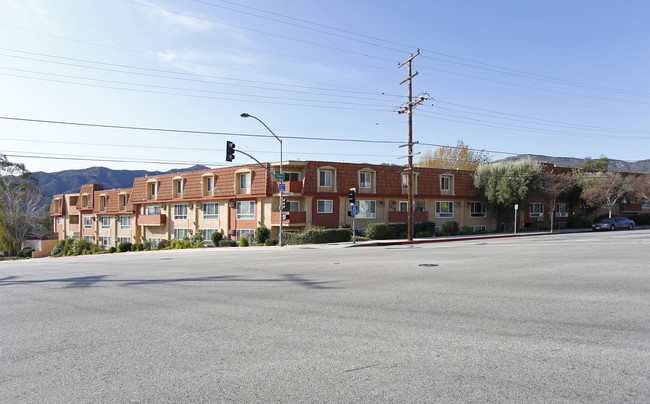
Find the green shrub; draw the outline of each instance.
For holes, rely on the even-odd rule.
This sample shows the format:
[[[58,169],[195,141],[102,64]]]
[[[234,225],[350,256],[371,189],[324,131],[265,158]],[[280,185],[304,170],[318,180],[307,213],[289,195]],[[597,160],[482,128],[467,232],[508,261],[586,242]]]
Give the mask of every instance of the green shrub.
[[[269,229],[266,226],[262,225],[256,228],[255,233],[255,242],[257,243],[264,244],[269,237],[270,233]]]
[[[27,247],[22,249],[17,253],[17,257],[20,258],[30,258],[32,257],[33,249],[29,247]]]
[[[145,240],[143,243],[143,250],[151,250],[155,247],[153,242],[149,241],[150,240]]]
[[[279,239],[275,238],[269,238],[265,240],[264,245],[267,246],[275,246],[279,244]]]
[[[568,224],[569,228],[589,228],[594,223],[594,219],[593,215],[589,214],[581,213],[583,214],[577,214],[569,217]]]
[[[426,222],[420,222],[414,223],[414,231],[415,233],[422,232],[427,233],[430,235],[434,235],[435,233],[435,229],[436,225],[435,222],[428,221]],[[403,232],[407,233],[407,228],[405,228]]]
[[[459,233],[459,224],[455,221],[448,221],[442,225],[443,231],[444,232],[450,235],[455,235]]]
[[[318,227],[311,227],[300,233],[291,233],[283,234],[283,244],[292,244],[290,245],[305,244],[331,243],[338,242],[346,242],[351,240],[351,233],[347,228],[325,229]]]
[[[389,239],[393,237],[393,235],[388,225],[384,223],[376,222],[378,223],[370,223],[366,228],[366,236],[371,239],[378,240],[382,240]]]
[[[136,243],[132,244],[132,248],[131,251],[143,251],[144,249],[144,247],[142,243]]]
[[[218,231],[216,231],[211,234],[211,240],[215,246],[219,246],[219,242],[223,239],[223,234]]]
[[[226,239],[228,240],[220,240],[218,244],[219,247],[236,247],[237,245],[236,241],[234,240],[230,240]]]
[[[161,240],[156,244],[158,245],[153,245],[152,243],[152,248],[157,248],[155,249],[161,250],[171,246],[171,242],[168,240]]]
[[[120,252],[124,252],[131,251],[132,247],[132,244],[129,242],[122,242],[118,245],[118,249]]]
[[[202,248],[202,241],[198,241],[194,243],[193,248]]]
[[[108,251],[106,252],[111,253],[115,253],[117,250],[117,248],[112,246],[108,249]]]
[[[428,232],[424,231],[419,231],[421,232],[416,232],[415,235],[416,238],[421,238],[432,237],[432,234]]]
[[[50,256],[54,257],[58,257],[62,255],[63,247],[65,243],[65,240],[60,240],[56,242],[51,252],[50,251]]]
[[[192,245],[191,240],[190,240],[186,238],[182,240],[181,244],[181,248],[183,249],[187,249],[192,247]]]
[[[245,247],[249,246],[249,242],[247,237],[245,236],[241,236],[239,240],[239,246],[244,247]]]
[[[460,232],[461,234],[465,235],[469,235],[474,233],[473,228],[470,226],[464,225],[466,226],[463,226]]]
[[[73,247],[74,255],[80,255],[84,254],[84,253],[92,250],[92,244],[84,238],[79,238],[81,239],[76,239],[73,243]]]
[[[175,239],[171,241],[171,248],[174,249],[181,249],[182,247],[182,241],[177,239]]]
[[[203,241],[203,237],[201,233],[197,233],[193,235],[192,236],[190,239],[192,245],[196,245],[197,241],[199,244]]]

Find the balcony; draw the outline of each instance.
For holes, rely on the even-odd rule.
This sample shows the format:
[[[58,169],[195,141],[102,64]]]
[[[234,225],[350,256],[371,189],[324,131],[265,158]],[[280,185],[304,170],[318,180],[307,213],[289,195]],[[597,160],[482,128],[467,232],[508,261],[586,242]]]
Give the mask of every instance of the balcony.
[[[138,217],[137,225],[152,226],[158,226],[165,225],[166,221],[166,214],[155,214],[153,215],[143,215]]]
[[[406,223],[408,220],[408,212],[401,212],[393,211],[389,213],[389,223]],[[424,222],[428,221],[428,211],[414,211],[414,222]]]
[[[283,192],[291,192],[297,194],[302,193],[302,181],[284,181],[285,187],[285,191]],[[274,182],[273,185],[273,192],[274,194],[279,193],[278,186],[279,182]]]
[[[68,227],[68,231],[73,232],[79,232],[80,228],[79,224],[77,222],[76,224],[70,223]]]
[[[292,212],[281,212],[289,215],[289,219],[282,221],[283,225],[306,225],[306,212],[302,211],[296,211]],[[279,225],[280,221],[280,212],[275,212],[275,210],[272,214],[272,223],[274,226]]]
[[[635,204],[620,204],[620,211],[623,212],[641,212],[643,208],[641,203],[637,203]]]

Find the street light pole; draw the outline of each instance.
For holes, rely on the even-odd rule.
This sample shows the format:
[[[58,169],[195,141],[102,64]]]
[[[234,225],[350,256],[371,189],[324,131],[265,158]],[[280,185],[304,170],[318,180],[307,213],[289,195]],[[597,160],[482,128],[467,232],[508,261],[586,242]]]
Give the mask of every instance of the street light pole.
[[[243,113],[239,115],[243,118],[253,118],[259,122],[279,141],[280,145],[280,173],[282,177],[282,181],[284,181],[283,168],[282,140],[266,125],[263,121],[256,117],[247,113]],[[283,201],[283,191],[279,189],[280,199],[279,201],[280,205],[280,221],[279,244],[281,248],[283,245],[282,237],[283,227],[283,215],[282,211]]]

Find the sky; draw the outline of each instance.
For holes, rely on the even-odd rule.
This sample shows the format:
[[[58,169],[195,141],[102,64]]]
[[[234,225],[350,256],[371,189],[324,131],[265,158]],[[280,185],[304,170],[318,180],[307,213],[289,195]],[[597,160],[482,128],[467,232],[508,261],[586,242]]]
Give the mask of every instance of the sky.
[[[494,160],[517,154],[537,154],[561,157],[605,157],[629,161],[650,159],[650,2],[643,0],[616,2],[595,0],[503,1],[462,1],[415,0],[407,3],[381,0],[281,0],[267,1],[245,0],[0,0],[0,153],[32,170],[49,172],[98,166],[120,169],[168,170],[199,164],[215,167],[254,163],[239,152],[231,164],[225,160],[226,140],[261,161],[279,161],[282,143],[282,159],[404,164],[408,137],[408,115],[397,113],[408,101],[407,65],[397,67],[412,56],[412,96],[426,98],[413,111],[414,152],[421,153],[462,140],[469,148],[488,151]],[[239,117],[245,112],[259,119]]]

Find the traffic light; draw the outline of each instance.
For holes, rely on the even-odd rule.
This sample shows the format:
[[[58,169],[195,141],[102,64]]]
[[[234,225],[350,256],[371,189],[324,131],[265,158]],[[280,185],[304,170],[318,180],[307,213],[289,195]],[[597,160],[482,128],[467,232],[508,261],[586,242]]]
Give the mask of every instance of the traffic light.
[[[231,161],[236,157],[234,155],[235,151],[235,145],[233,142],[229,141],[227,141],[226,144],[226,160],[230,162]]]
[[[282,216],[282,220],[285,221],[290,219],[290,215],[288,214],[283,214]]]
[[[356,202],[356,190],[355,188],[351,188],[349,191],[349,201],[351,205],[354,205]]]
[[[287,200],[283,198],[282,201],[281,207],[281,211],[286,211],[287,205]]]

